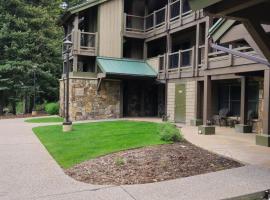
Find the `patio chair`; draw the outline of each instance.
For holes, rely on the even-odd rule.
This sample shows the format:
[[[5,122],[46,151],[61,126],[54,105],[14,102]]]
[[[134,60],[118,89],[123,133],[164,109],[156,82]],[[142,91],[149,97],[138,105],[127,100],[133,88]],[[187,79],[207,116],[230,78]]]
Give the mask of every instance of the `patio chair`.
[[[221,126],[221,125],[223,121],[226,127],[227,125],[227,118],[229,113],[229,109],[227,108],[222,108],[219,112],[219,114],[214,116],[213,117],[214,123],[220,126]]]
[[[252,127],[253,125],[253,120],[254,120],[256,116],[254,115],[256,115],[254,110],[249,110],[247,114],[247,124]]]

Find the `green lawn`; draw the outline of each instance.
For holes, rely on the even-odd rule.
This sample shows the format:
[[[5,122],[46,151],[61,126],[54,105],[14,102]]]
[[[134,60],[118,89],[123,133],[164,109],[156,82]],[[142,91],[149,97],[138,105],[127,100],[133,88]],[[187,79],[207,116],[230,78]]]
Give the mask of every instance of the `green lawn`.
[[[121,121],[115,121],[111,122],[103,122],[80,124],[73,124],[73,131],[69,133],[62,133],[62,126],[57,125],[33,128],[33,130],[50,153],[63,168],[68,168],[74,165],[82,162],[91,159],[104,155],[123,150],[153,145],[163,144],[168,143],[160,140],[160,124],[145,122]]]
[[[25,122],[30,123],[50,123],[63,122],[64,120],[63,118],[59,117],[46,117],[42,118],[34,118],[25,120]]]

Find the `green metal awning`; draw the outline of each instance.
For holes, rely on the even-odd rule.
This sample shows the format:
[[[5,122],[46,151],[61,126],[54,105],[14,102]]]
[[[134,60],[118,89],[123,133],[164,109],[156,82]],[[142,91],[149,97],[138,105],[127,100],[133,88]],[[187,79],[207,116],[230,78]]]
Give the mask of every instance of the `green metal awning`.
[[[152,69],[152,67],[145,62],[144,61],[127,59],[122,59],[103,57],[97,57],[97,64],[101,71],[106,75],[124,76],[135,77],[144,77],[155,78],[157,77],[157,73]]]

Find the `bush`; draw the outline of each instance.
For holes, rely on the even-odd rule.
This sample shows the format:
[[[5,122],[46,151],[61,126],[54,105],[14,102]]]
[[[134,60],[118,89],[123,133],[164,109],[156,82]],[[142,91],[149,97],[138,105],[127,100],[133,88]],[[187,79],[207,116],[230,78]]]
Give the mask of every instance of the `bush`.
[[[38,112],[42,111],[45,111],[45,107],[46,103],[42,103],[44,104],[37,104],[34,109],[36,111],[40,111]]]
[[[22,102],[18,102],[16,105],[16,114],[23,114],[24,112],[24,103]]]
[[[178,128],[176,128],[173,124],[169,123],[164,123],[162,124],[161,125],[160,132],[161,140],[168,142],[179,142],[183,140],[183,137],[180,132]]]
[[[59,103],[47,103],[45,106],[45,111],[50,115],[58,115],[59,113],[59,106],[60,108]]]

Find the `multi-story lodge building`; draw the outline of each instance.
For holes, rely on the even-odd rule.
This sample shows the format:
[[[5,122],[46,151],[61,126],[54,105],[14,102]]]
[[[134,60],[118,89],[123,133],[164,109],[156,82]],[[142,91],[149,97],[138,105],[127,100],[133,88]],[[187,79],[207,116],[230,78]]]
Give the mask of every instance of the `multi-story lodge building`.
[[[269,105],[269,90],[264,90],[270,86],[270,75],[268,66],[259,62],[211,48],[208,39],[210,33],[213,43],[217,43],[233,51],[263,59],[261,52],[242,24],[231,20],[212,20],[204,15],[203,10],[191,11],[188,0],[90,0],[69,9],[60,19],[65,31],[65,38],[72,41],[71,53],[64,58],[63,76],[60,82],[60,101],[63,106],[65,99],[65,77],[67,62],[72,66],[70,72],[70,96],[69,100],[70,108],[70,119],[78,120],[128,117],[165,116],[171,121],[193,125],[203,124],[208,125],[214,121],[222,122],[222,119],[226,117],[226,124],[239,123],[237,130],[241,132],[255,132],[259,135],[268,133],[268,119],[264,119],[264,107]],[[265,141],[259,139],[257,144],[270,145]],[[60,113],[64,116],[64,109],[62,105]],[[268,26],[264,26],[265,30],[268,30]]]

